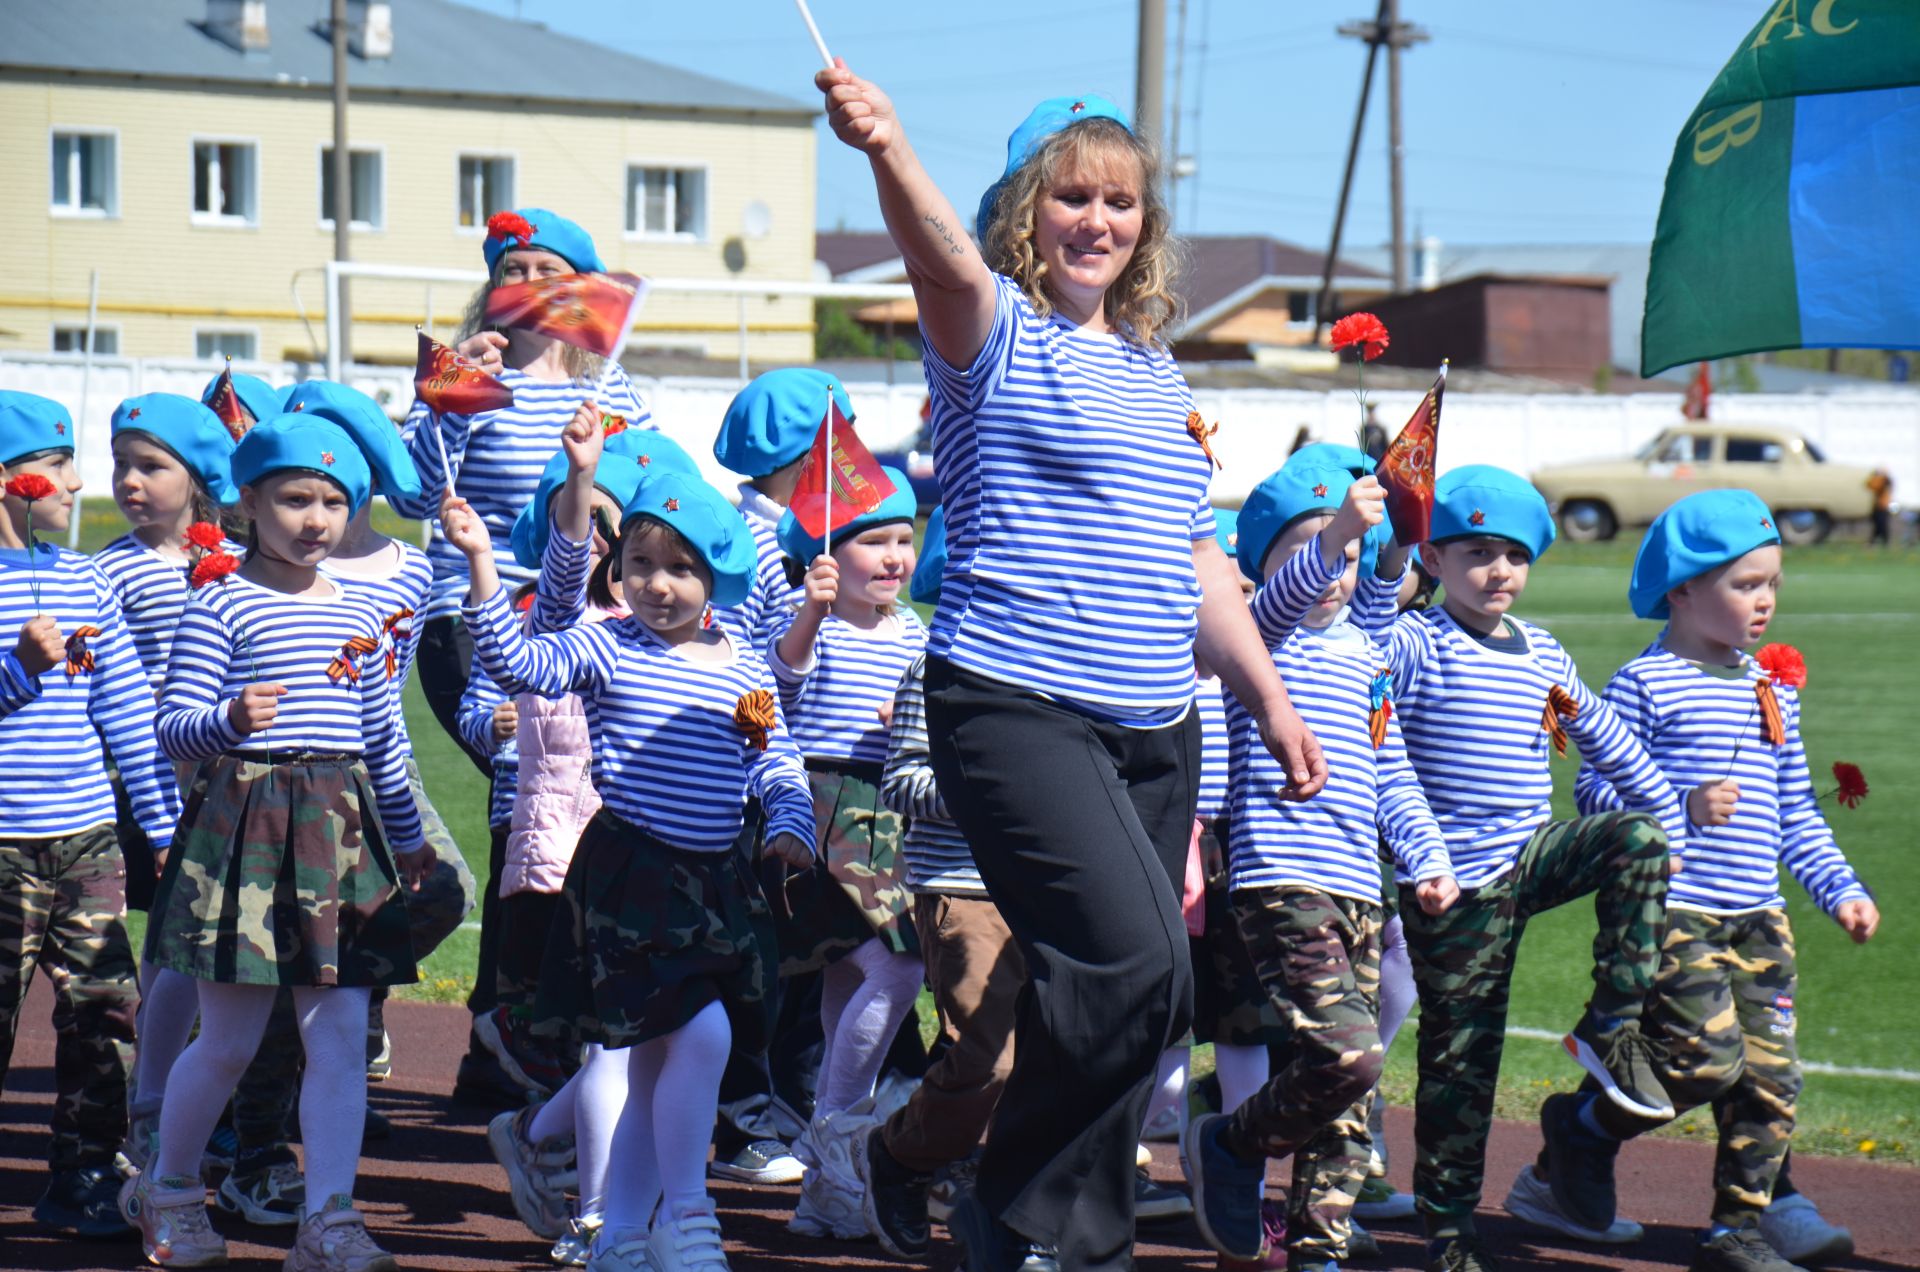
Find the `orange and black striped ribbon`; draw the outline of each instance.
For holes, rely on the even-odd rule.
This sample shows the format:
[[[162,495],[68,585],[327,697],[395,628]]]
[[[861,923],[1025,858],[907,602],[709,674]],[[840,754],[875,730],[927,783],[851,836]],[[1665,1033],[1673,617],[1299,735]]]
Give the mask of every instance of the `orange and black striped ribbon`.
[[[65,674],[71,679],[82,673],[91,673],[95,668],[95,658],[87,643],[90,638],[101,634],[101,629],[91,625],[81,625],[69,636],[65,644]]]
[[[1211,438],[1217,434],[1219,426],[1217,422],[1210,427],[1206,426],[1203,418],[1197,410],[1191,410],[1186,421],[1186,429],[1190,437],[1199,444],[1206,456],[1216,469],[1223,469],[1223,464],[1218,459],[1211,446]]]
[[[331,661],[327,668],[327,675],[335,684],[346,678],[358,683],[361,675],[357,660],[379,649],[381,642],[372,637],[358,636],[351,639],[342,646],[340,654]]]
[[[411,607],[403,607],[385,619],[383,626],[389,638],[386,646],[385,659],[386,671],[389,681],[397,676],[398,650],[400,642],[411,635],[410,625],[402,626],[415,615]]]
[[[1383,747],[1387,737],[1387,726],[1392,714],[1392,704],[1389,698],[1370,710],[1369,719],[1370,738],[1373,748],[1377,751]]]
[[[765,752],[770,744],[770,734],[777,721],[774,698],[766,689],[756,689],[742,696],[738,701],[733,714],[733,721],[755,749]]]
[[[1562,685],[1554,685],[1550,690],[1543,710],[1542,729],[1550,738],[1556,753],[1563,757],[1567,754],[1568,738],[1564,722],[1576,720],[1579,712],[1578,704],[1569,692]]]
[[[1783,745],[1786,740],[1783,717],[1771,682],[1764,677],[1754,682],[1760,717],[1762,735],[1765,741],[1776,747]]]

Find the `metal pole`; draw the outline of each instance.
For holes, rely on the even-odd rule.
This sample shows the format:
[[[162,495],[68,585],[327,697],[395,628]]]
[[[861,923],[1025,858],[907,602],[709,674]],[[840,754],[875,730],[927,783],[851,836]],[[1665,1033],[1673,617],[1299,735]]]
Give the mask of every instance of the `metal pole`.
[[[326,297],[326,322],[327,342],[325,359],[327,379],[338,381],[343,363],[341,345],[343,326],[340,301],[345,285],[339,261],[327,261],[324,267],[324,286]]]
[[[1404,293],[1408,288],[1404,201],[1404,149],[1402,131],[1401,62],[1402,39],[1399,18],[1399,0],[1385,0],[1384,9],[1388,41],[1387,72],[1389,124],[1389,149],[1392,285],[1394,294]]]
[[[743,388],[751,379],[748,346],[748,330],[745,293],[737,295],[738,333],[738,376]]]
[[[1168,192],[1167,203],[1170,214],[1174,209],[1177,201],[1177,186],[1180,179],[1181,144],[1181,118],[1184,99],[1184,76],[1186,59],[1188,0],[1179,0],[1177,12],[1172,101],[1169,129],[1169,141],[1164,161],[1167,174]]]
[[[1165,43],[1167,19],[1165,0],[1138,0],[1138,37],[1136,71],[1136,132],[1151,144],[1157,145],[1163,140],[1165,121]]]
[[[1371,82],[1381,42],[1381,25],[1386,19],[1389,0],[1381,0],[1377,17],[1371,32],[1363,32],[1364,24],[1348,24],[1339,29],[1342,35],[1364,35],[1368,45],[1368,53],[1332,230],[1330,245],[1324,267],[1322,283],[1316,306],[1314,336],[1316,342],[1332,306],[1332,281],[1343,236],[1345,218],[1370,96]]]
[[[88,417],[90,388],[97,335],[97,311],[99,288],[99,274],[96,267],[90,271],[90,285],[88,313],[83,360],[83,379],[78,412],[73,416],[73,443],[76,468],[83,463],[82,449],[83,421]],[[68,534],[68,547],[77,551],[83,517],[77,510],[70,520]]]
[[[348,41],[346,0],[331,0],[330,34],[332,58],[333,143],[332,166],[334,241],[334,260],[349,261],[352,211],[351,160],[348,138]],[[348,282],[337,274],[331,279],[336,289],[329,295],[329,315],[335,338],[329,345],[330,379],[339,379],[339,369],[351,361]],[[338,322],[332,320],[336,307],[341,312]]]

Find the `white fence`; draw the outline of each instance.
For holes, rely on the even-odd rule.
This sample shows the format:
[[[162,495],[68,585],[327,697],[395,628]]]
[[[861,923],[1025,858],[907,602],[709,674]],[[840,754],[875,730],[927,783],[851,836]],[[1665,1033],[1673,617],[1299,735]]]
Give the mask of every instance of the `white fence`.
[[[1440,450],[1441,468],[1491,462],[1525,474],[1547,464],[1628,455],[1662,428],[1677,422],[1679,399],[1673,394],[1621,396],[1473,393],[1455,390],[1446,396]],[[1806,435],[1833,461],[1885,467],[1895,480],[1895,492],[1909,507],[1920,501],[1920,388],[1888,386],[1821,394],[1716,394],[1711,402],[1714,419],[1788,426]],[[76,411],[82,476],[93,493],[105,494],[111,480],[107,423],[122,398],[148,392],[198,393],[218,367],[192,361],[95,357],[82,414],[83,359],[77,354],[0,355],[0,388],[42,393]],[[1298,428],[1304,424],[1321,440],[1347,440],[1355,435],[1358,412],[1352,393],[1238,389],[1199,391],[1196,405],[1206,419],[1222,424],[1215,447],[1225,467],[1215,480],[1215,499],[1233,503],[1282,462]],[[701,461],[717,484],[733,481],[711,461],[711,438],[738,383],[724,378],[672,377],[639,380],[640,390],[660,427]],[[877,450],[905,441],[917,431],[924,388],[916,383],[848,382],[864,439]],[[401,416],[412,399],[411,368],[353,366],[345,378]],[[1419,403],[1417,392],[1376,392],[1379,419],[1393,430]],[[291,364],[235,365],[278,384],[320,373],[320,367]]]

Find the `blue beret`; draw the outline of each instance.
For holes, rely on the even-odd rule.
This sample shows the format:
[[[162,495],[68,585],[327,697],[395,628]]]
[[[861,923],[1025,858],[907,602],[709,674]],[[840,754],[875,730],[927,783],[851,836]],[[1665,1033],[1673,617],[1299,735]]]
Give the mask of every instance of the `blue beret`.
[[[1002,174],[983,195],[976,216],[976,234],[983,239],[998,196],[1009,180],[1047,139],[1073,124],[1092,119],[1109,119],[1132,131],[1129,119],[1113,102],[1099,95],[1089,94],[1076,97],[1059,97],[1046,100],[1037,105],[1008,138],[1006,163]]]
[[[1347,469],[1338,465],[1289,462],[1254,488],[1240,510],[1238,518],[1239,541],[1236,556],[1243,574],[1257,584],[1263,582],[1262,565],[1274,542],[1287,527],[1307,515],[1336,512],[1355,478]]]
[[[910,600],[924,604],[938,605],[948,555],[945,530],[944,504],[935,507],[926,524],[915,567],[909,583]]]
[[[897,468],[883,467],[882,471],[896,489],[872,511],[860,515],[834,530],[832,537],[836,543],[848,541],[868,528],[899,522],[913,523],[917,519],[918,501],[907,476]],[[783,553],[790,559],[804,564],[809,563],[823,552],[823,539],[808,534],[790,509],[782,517],[776,530],[776,537]]]
[[[0,464],[10,464],[20,457],[45,451],[74,449],[74,439],[71,418],[66,408],[50,399],[30,393],[0,390]]]
[[[497,233],[493,222],[504,214],[490,218],[487,235],[483,242],[483,253],[489,274],[494,270],[500,257],[510,250],[531,248],[551,252],[563,258],[578,272],[605,272],[605,267],[597,253],[591,236],[575,222],[547,209],[528,207],[504,215],[517,216],[531,227],[532,235],[530,239],[511,233]]]
[[[763,477],[803,457],[819,430],[825,416],[826,395],[831,390],[848,422],[854,419],[850,398],[837,378],[813,368],[782,368],[761,374],[740,391],[730,403],[714,446],[714,457],[726,468],[747,477]]]
[[[370,469],[350,435],[331,421],[304,413],[275,415],[257,423],[236,447],[232,460],[232,478],[238,486],[252,485],[271,475],[286,471],[310,472],[332,480],[347,493],[352,513],[357,513],[370,497],[372,477]]]
[[[709,602],[720,608],[738,605],[748,597],[757,570],[758,554],[754,538],[743,516],[726,497],[698,477],[673,470],[643,477],[623,510],[622,533],[638,517],[662,522],[685,538],[706,563],[714,579]]]
[[[1665,619],[1671,615],[1667,592],[1760,547],[1781,542],[1772,512],[1758,495],[1743,489],[1721,489],[1697,492],[1676,502],[1660,514],[1648,528],[1636,554],[1628,595],[1635,615],[1644,619]]]
[[[293,386],[282,408],[289,413],[306,413],[327,419],[341,427],[354,440],[374,475],[376,491],[388,495],[420,496],[422,488],[418,472],[395,424],[371,397],[351,387],[324,380],[310,380]]]
[[[568,455],[562,450],[554,455],[545,466],[534,496],[520,511],[511,527],[510,543],[515,560],[525,568],[536,569],[540,566],[551,532],[550,503],[565,482],[571,467]],[[594,486],[606,493],[623,511],[646,474],[634,458],[604,451],[596,470]]]
[[[172,454],[193,476],[198,484],[220,505],[231,506],[239,501],[239,491],[232,477],[231,463],[236,444],[225,425],[208,406],[180,394],[154,393],[123,400],[112,416],[111,435],[142,434]]]
[[[283,412],[283,393],[258,377],[241,373],[231,373],[235,393],[241,403],[254,418],[256,423],[275,417]],[[200,399],[202,403],[210,403],[221,376],[216,375],[204,387]]]
[[[700,477],[699,465],[685,449],[657,429],[630,427],[607,438],[603,444],[603,455],[621,456],[636,462],[644,476],[661,471],[678,471]]]
[[[1292,466],[1296,464],[1338,467],[1348,470],[1355,478],[1374,473],[1376,469],[1376,462],[1359,448],[1335,443],[1311,443],[1294,452],[1287,460],[1285,466]]]
[[[1228,557],[1235,558],[1238,554],[1240,511],[1226,508],[1214,508],[1216,524],[1216,539]]]
[[[1526,549],[1532,559],[1538,560],[1553,543],[1557,533],[1546,500],[1529,481],[1507,470],[1490,465],[1469,465],[1454,469],[1437,479],[1428,542],[1441,543],[1451,539],[1493,537],[1505,539]]]

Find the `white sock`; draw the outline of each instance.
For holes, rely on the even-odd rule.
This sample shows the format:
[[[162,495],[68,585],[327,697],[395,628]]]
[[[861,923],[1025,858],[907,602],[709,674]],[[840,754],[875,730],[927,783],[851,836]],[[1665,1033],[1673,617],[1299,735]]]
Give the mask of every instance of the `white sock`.
[[[295,1012],[306,1057],[299,1108],[307,1202],[315,1211],[337,1193],[352,1196],[362,1144],[366,1111],[366,1039],[370,989],[366,987],[294,987]]]
[[[1145,1122],[1149,1123],[1169,1109],[1177,1109],[1185,1102],[1189,1059],[1189,1047],[1181,1045],[1164,1050],[1157,1063],[1154,1090],[1145,1115]]]
[[[1418,999],[1401,918],[1396,914],[1383,927],[1379,1017],[1381,1045],[1383,1052],[1390,1047],[1395,1036]]]
[[[1264,1047],[1224,1044],[1215,1044],[1215,1065],[1221,1088],[1223,1112],[1231,1114],[1248,1098],[1266,1085],[1270,1074],[1268,1050]]]
[[[198,1012],[198,999],[195,980],[181,973],[142,962],[141,969],[141,995],[137,1021],[137,1046],[135,1077],[135,1101],[140,1108],[157,1108],[164,1097],[170,1070],[189,1041]]]
[[[160,1123],[160,1148],[150,1170],[156,1179],[169,1176],[199,1179],[202,1154],[219,1119],[262,1038],[274,1003],[275,987],[193,981],[202,1028],[197,1038],[180,1052],[166,1083]],[[360,1066],[364,1080],[364,1054]]]
[[[816,1118],[842,1110],[872,1094],[885,1054],[913,1006],[924,979],[924,968],[918,957],[891,951],[877,938],[869,939],[837,963],[834,968],[850,965],[859,977],[840,1012],[819,1080],[816,1102]],[[825,1022],[825,1002],[823,985],[823,1026]]]

